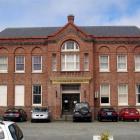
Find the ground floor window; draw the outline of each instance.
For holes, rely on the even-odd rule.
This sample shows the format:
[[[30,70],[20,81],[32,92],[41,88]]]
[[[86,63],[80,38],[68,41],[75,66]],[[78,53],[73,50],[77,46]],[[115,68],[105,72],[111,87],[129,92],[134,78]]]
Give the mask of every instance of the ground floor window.
[[[24,106],[24,85],[16,85],[15,88],[15,106]]]
[[[7,106],[7,86],[5,85],[0,85],[0,106]]]
[[[42,101],[42,96],[41,98],[42,94],[42,90],[41,85],[33,85],[33,105],[41,105]]]
[[[126,84],[119,84],[118,89],[118,105],[128,105],[128,85]]]
[[[136,87],[136,104],[139,104],[140,106],[140,84],[137,84]]]
[[[103,105],[110,105],[110,85],[108,84],[101,84],[100,87],[100,104]]]

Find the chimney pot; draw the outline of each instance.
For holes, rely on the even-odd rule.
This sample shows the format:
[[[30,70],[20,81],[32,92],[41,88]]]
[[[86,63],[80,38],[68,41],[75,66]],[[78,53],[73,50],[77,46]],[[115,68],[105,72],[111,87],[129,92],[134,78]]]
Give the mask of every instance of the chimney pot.
[[[68,15],[68,22],[70,23],[74,23],[74,15]]]

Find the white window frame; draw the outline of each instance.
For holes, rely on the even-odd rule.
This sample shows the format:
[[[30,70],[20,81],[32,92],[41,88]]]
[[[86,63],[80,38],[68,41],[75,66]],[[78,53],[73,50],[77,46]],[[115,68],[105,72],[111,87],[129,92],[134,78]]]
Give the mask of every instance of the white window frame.
[[[0,105],[1,106],[2,106],[6,107],[7,105],[8,94],[8,90],[7,85],[0,85],[0,87],[6,87],[6,95],[5,100],[6,98],[6,103],[2,105]]]
[[[136,90],[135,88],[136,94],[136,105],[140,106],[140,103],[137,102],[137,95],[140,95],[140,93],[137,92],[137,85],[139,85],[140,87],[140,83],[136,84],[135,86]]]
[[[68,69],[67,66],[67,56],[70,54],[65,53],[67,54],[63,53],[65,54],[61,54],[61,71],[80,71],[80,58],[79,54],[74,54],[76,53],[72,54],[69,55],[73,55],[74,57],[74,63],[73,61],[74,65],[74,68],[72,69]],[[79,58],[78,65],[79,63],[78,67],[79,65],[79,68],[76,68],[77,63],[76,58],[77,55]],[[65,60],[64,59],[64,64],[65,66],[63,70],[62,64],[63,66],[62,61],[62,57],[63,55]]]
[[[23,85],[15,85],[15,106],[25,106],[25,86]],[[23,99],[23,104],[17,104],[16,101],[16,95],[19,94],[18,92],[17,94],[16,87],[19,87],[17,86],[22,86],[24,90],[23,97],[22,101]],[[21,94],[22,93],[20,93],[20,94]],[[19,100],[20,100],[20,99],[19,98]]]
[[[110,72],[110,68],[109,55],[103,54],[104,55],[100,55],[99,58],[99,71],[102,72]],[[108,57],[108,63],[107,61],[108,67],[105,69],[101,68],[101,57],[103,57],[104,56]]]
[[[40,55],[33,55],[32,58],[32,73],[42,73],[42,56]],[[37,56],[40,56],[41,58],[41,69],[39,70],[34,70],[34,67],[33,58]]]
[[[5,70],[0,70],[0,73],[8,73],[8,56],[0,56],[1,57],[6,57],[6,61],[7,63],[6,66],[7,64],[7,69]]]
[[[68,41],[67,41],[63,44],[61,48],[61,52],[79,52],[79,47],[77,43],[74,41],[70,40]],[[73,42],[74,44],[74,49],[67,49],[67,43],[69,42]]]
[[[134,57],[135,65],[135,72],[140,72],[140,69],[137,69],[136,66],[137,62],[136,64],[136,56],[139,56],[140,58],[140,54],[136,54]]]
[[[100,85],[100,106],[110,106],[110,84],[106,83],[104,83]],[[101,95],[101,86],[104,85],[108,85],[109,91],[109,98],[108,96],[109,100],[109,103],[101,103],[101,97],[104,97],[102,96]]]
[[[52,71],[57,71],[57,56],[54,52],[52,55]],[[55,55],[55,60],[54,58]]]
[[[42,85],[40,84],[33,84],[32,87],[32,106],[42,106]],[[36,85],[40,85],[41,87],[41,95],[40,93],[41,99],[41,103],[39,104],[34,104],[33,99],[34,94],[33,93],[33,87]]]
[[[17,55],[16,57],[15,55],[15,73],[25,73],[25,56],[21,55]],[[23,56],[24,58],[24,65],[23,63],[24,67],[24,70],[17,70],[16,64],[17,66],[16,62],[16,58],[19,56]]]
[[[117,57],[117,72],[127,72],[127,55],[125,54],[118,54]],[[119,69],[119,56],[125,56],[125,61],[126,65],[125,63],[125,69]]]
[[[128,88],[128,84],[119,84],[118,87],[118,106],[128,106]],[[127,96],[127,103],[119,103],[119,95],[127,95],[126,98]],[[120,93],[119,88],[120,85],[126,85],[127,91],[127,93]]]
[[[84,71],[89,71],[89,53],[84,53]],[[86,65],[87,65],[87,68],[86,68]],[[88,57],[86,58],[86,57]],[[86,59],[88,59],[86,60]]]

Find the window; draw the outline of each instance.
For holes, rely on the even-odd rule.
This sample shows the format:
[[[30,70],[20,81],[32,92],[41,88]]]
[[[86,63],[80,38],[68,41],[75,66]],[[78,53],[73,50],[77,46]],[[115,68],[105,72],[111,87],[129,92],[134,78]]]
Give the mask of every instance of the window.
[[[109,72],[109,56],[107,55],[104,55],[100,56],[100,72]]]
[[[52,71],[57,71],[57,63],[56,54],[52,54]]]
[[[42,92],[41,85],[33,85],[33,105],[41,105],[42,101],[42,97],[40,96],[42,96]]]
[[[139,105],[140,105],[140,84],[137,84],[136,87],[136,104]]]
[[[101,84],[100,89],[100,104],[103,105],[110,105],[110,85],[108,84]]]
[[[88,53],[85,53],[84,56],[84,71],[88,71],[89,69],[89,57]]]
[[[61,70],[64,71],[79,71],[80,69],[80,65],[79,52],[78,54],[79,50],[79,47],[76,42],[72,41],[68,41],[66,42],[62,45],[61,54],[62,52],[61,57]]]
[[[7,86],[5,85],[0,85],[0,106],[7,106]]]
[[[8,71],[8,57],[4,56],[0,56],[0,73],[7,73]]]
[[[127,56],[125,55],[118,55],[117,58],[117,71],[120,72],[126,72],[127,70]]]
[[[135,71],[140,71],[140,55],[135,55]]]
[[[61,52],[62,51],[63,52],[67,51],[66,52],[70,51],[75,52],[75,51],[79,51],[79,47],[77,43],[73,41],[66,41],[62,46]]]
[[[24,72],[24,68],[25,66],[24,65],[25,61],[24,63],[25,59],[24,56],[16,56],[15,59],[16,63],[15,61],[15,72],[20,72],[18,73],[23,72]]]
[[[15,88],[15,106],[24,106],[24,85],[16,85]]]
[[[118,105],[128,105],[128,85],[126,84],[119,84],[118,89]]]
[[[42,56],[32,56],[32,72],[42,72]]]
[[[22,140],[23,138],[23,134],[19,127],[14,123],[14,124],[9,125],[8,127],[10,131],[11,135],[13,139],[14,140]]]

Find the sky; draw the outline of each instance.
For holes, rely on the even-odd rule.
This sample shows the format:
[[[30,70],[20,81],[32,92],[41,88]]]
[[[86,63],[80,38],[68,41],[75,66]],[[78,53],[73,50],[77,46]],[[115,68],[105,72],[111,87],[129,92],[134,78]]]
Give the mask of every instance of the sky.
[[[63,26],[67,23],[67,16],[72,13],[75,17],[75,24],[81,26],[106,26],[111,25],[109,26],[118,25],[135,25],[139,27],[140,27],[140,0],[0,0],[0,31],[6,28],[11,27],[34,27]]]

